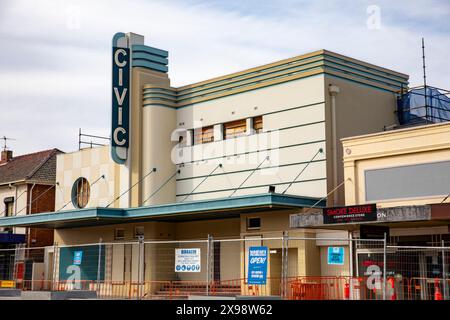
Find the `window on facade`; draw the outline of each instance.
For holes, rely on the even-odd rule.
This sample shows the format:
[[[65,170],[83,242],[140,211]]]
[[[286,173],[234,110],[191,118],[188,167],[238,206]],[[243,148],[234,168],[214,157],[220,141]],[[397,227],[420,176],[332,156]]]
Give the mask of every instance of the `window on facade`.
[[[86,178],[80,177],[75,182],[72,188],[72,202],[74,206],[75,207],[79,209],[86,207],[89,201],[90,195],[90,187],[89,183]]]
[[[239,120],[226,123],[223,126],[224,139],[230,139],[238,137],[243,136],[246,134],[246,119],[241,119],[243,120]]]
[[[247,219],[247,230],[259,230],[261,227],[261,218],[257,217],[250,217],[248,218]]]
[[[135,234],[134,236],[135,238],[144,237],[144,226],[136,226],[135,229]]]
[[[211,142],[215,141],[214,140],[214,126],[209,126],[207,127],[203,127],[195,130],[195,136],[194,143],[197,144],[201,144]]]
[[[262,116],[258,116],[253,118],[253,128],[256,134],[257,133],[261,133],[263,129],[263,120]]]
[[[14,214],[14,197],[9,197],[4,199],[5,207],[5,215],[6,217],[11,216]]]
[[[121,228],[117,228],[115,229],[114,238],[116,240],[121,240],[125,239],[125,229]]]

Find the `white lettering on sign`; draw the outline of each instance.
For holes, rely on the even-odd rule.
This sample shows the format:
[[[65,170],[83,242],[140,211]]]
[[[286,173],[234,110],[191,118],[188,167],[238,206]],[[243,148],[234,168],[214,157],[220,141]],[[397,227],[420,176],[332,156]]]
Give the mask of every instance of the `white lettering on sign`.
[[[76,290],[81,290],[81,270],[79,266],[75,265],[71,265],[67,267],[66,272],[67,274],[71,274],[70,275],[67,279],[67,282],[72,284],[72,288]]]
[[[115,48],[113,55],[113,114],[112,137],[112,145],[120,147],[128,147],[129,109],[129,78],[128,74],[129,66],[128,59],[129,53],[128,49],[120,48]]]
[[[127,133],[125,129],[121,127],[117,127],[114,131],[113,136],[113,138],[116,144],[120,146],[125,144],[125,139],[121,139],[119,140],[118,136],[119,132],[123,134]]]
[[[381,289],[381,277],[382,273],[380,267],[376,265],[371,265],[367,267],[365,274],[365,275],[369,276],[367,279],[367,288],[371,290],[376,289],[378,290]]]

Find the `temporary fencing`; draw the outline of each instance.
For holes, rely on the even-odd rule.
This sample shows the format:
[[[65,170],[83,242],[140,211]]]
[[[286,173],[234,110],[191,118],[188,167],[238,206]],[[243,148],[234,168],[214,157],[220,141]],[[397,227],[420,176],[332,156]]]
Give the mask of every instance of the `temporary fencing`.
[[[98,299],[186,299],[193,296],[235,297],[240,296],[273,296],[281,299],[306,300],[436,300],[449,299],[449,247],[415,247],[387,245],[386,239],[363,240],[359,239],[335,238],[294,237],[285,234],[281,237],[264,237],[260,235],[237,239],[212,238],[189,240],[159,240],[151,241],[140,239],[132,241],[70,245],[58,245],[42,248],[20,248],[0,250],[0,286],[13,287],[23,290],[45,291],[82,290],[96,291]]]

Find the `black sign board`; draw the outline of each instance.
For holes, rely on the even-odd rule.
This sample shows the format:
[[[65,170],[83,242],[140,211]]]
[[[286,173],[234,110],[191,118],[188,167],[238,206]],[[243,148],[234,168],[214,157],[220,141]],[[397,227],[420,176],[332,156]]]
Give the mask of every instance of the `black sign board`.
[[[360,228],[360,239],[384,239],[384,238],[385,233],[387,238],[389,235],[389,227],[380,226],[368,225],[361,225]]]
[[[377,219],[377,211],[376,204],[368,204],[366,205],[359,205],[342,207],[324,208],[323,211],[323,223],[325,224],[348,223],[352,223],[374,221],[378,220]]]

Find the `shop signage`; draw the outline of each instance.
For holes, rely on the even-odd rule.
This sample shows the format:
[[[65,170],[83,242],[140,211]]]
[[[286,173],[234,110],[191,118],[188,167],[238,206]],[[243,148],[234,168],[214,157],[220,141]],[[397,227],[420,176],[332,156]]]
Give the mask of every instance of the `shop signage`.
[[[184,249],[175,249],[175,272],[201,272],[201,253],[200,248],[188,248]]]
[[[385,233],[387,238],[388,236],[389,238],[389,227],[370,225],[361,225],[360,228],[360,238],[363,239],[384,239]]]
[[[327,258],[328,265],[344,265],[344,247],[328,247],[328,260]]]
[[[129,106],[130,94],[129,90],[130,66],[130,49],[127,48],[113,47],[113,64],[112,68],[113,72],[112,93],[112,130],[111,134],[112,144],[113,147],[121,147],[128,148],[129,144]]]
[[[377,211],[376,204],[368,204],[366,205],[359,205],[342,207],[324,208],[323,211],[323,224],[347,223],[377,221]]]
[[[248,257],[249,260],[248,265],[248,284],[258,284],[262,285],[266,284],[267,278],[267,267],[268,251],[268,247],[264,246],[260,246],[256,247],[250,247]]]

